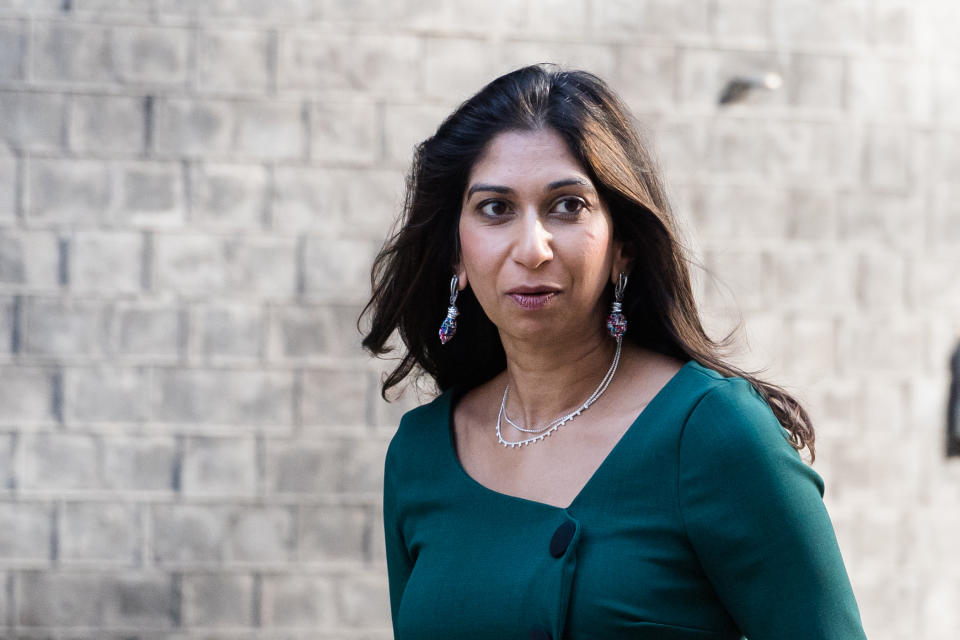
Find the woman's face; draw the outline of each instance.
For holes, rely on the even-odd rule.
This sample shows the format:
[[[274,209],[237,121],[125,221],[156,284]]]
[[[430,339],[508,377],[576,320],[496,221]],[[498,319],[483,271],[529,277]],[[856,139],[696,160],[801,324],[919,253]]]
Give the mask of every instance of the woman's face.
[[[483,309],[502,334],[522,339],[575,337],[603,330],[602,295],[606,285],[628,267],[619,242],[614,240],[611,217],[584,169],[568,150],[562,138],[550,129],[534,131],[507,131],[493,138],[471,171],[462,203],[459,227],[462,255],[458,271],[461,289],[469,284]]]

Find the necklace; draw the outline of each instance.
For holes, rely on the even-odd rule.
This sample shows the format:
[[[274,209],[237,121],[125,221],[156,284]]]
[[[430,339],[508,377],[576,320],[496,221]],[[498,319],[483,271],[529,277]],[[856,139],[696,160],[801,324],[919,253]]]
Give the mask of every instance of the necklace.
[[[613,360],[608,370],[598,386],[586,401],[573,411],[550,422],[544,427],[532,429],[521,427],[507,417],[505,408],[509,390],[509,383],[506,385],[497,419],[496,432],[499,443],[505,447],[523,446],[540,441],[549,436],[563,425],[577,417],[603,395],[615,375],[621,353],[622,340],[618,339],[616,349]],[[522,432],[538,434],[518,441],[508,441],[503,438],[501,432],[501,423],[504,418],[512,426]]]

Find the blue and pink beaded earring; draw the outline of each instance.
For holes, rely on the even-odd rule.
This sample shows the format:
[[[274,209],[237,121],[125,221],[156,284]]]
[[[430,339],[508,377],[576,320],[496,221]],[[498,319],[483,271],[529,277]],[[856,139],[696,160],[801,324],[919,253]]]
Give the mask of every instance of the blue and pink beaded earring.
[[[622,302],[624,291],[627,285],[628,276],[622,272],[619,272],[618,281],[614,293],[614,300],[611,307],[611,311],[607,319],[606,325],[610,334],[619,342],[627,329],[627,321],[622,311]]]
[[[450,298],[446,316],[441,325],[439,332],[439,337],[442,344],[446,344],[454,336],[457,326],[457,318],[459,314],[459,310],[456,306],[456,300],[459,292],[458,285],[458,276],[454,273],[450,283]]]

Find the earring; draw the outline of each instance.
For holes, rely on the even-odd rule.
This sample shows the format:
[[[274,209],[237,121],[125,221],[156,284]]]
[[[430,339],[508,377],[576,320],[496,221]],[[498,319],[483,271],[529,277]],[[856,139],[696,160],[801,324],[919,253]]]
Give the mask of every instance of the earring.
[[[614,300],[611,306],[611,311],[607,319],[606,325],[610,334],[619,342],[627,329],[627,321],[622,311],[622,302],[624,291],[627,285],[628,276],[620,271],[614,294]]]
[[[454,336],[457,326],[457,318],[459,314],[459,310],[456,306],[456,300],[459,292],[458,285],[458,277],[455,273],[450,280],[450,298],[446,316],[441,325],[439,332],[439,337],[442,344],[446,344]]]

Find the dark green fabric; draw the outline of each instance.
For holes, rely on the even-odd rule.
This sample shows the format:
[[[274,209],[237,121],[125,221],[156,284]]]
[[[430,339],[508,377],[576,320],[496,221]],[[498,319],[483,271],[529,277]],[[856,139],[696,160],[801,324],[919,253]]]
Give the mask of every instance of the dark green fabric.
[[[765,402],[744,379],[728,379],[691,361],[684,366],[643,411],[567,509],[498,493],[475,482],[460,466],[453,444],[450,416],[458,394],[450,391],[405,415],[389,448],[385,464],[384,521],[394,633],[401,640],[448,638],[496,640],[531,637],[534,628],[548,633],[550,638],[601,639],[728,640],[746,635],[751,640],[848,640],[865,638],[856,604],[823,500],[823,481],[787,442],[784,431]],[[551,552],[551,541],[559,526],[572,522],[572,539],[557,558]],[[590,423],[577,420],[566,429],[588,428]]]

